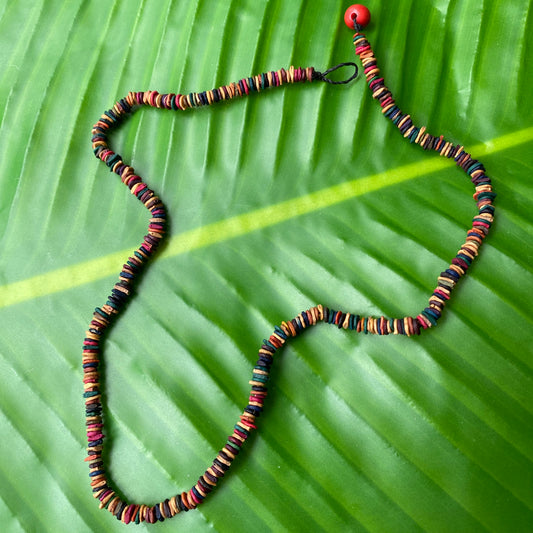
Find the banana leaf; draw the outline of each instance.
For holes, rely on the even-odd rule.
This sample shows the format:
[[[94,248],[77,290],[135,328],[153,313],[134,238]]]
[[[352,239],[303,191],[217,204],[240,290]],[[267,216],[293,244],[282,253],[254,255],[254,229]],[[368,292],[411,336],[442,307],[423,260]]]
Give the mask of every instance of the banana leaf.
[[[211,531],[529,532],[533,530],[533,274],[533,112],[532,15],[530,1],[418,0],[370,1],[372,21],[365,31],[399,106],[432,133],[460,143],[484,163],[498,193],[496,223],[478,258],[455,291],[438,326],[418,337],[365,335],[320,325],[289,343],[276,357],[264,413],[255,432],[214,494],[200,508],[154,527],[144,524],[138,530]],[[170,214],[170,236],[138,284],[135,296],[106,339],[103,368],[108,471],[125,499],[153,504],[191,488],[221,448],[247,402],[250,375],[262,342],[276,325],[319,303],[365,316],[415,316],[425,307],[439,274],[456,254],[475,213],[472,186],[455,164],[406,142],[382,115],[361,74],[352,84],[334,86],[324,83],[290,86],[184,113],[142,108],[111,135],[110,143],[165,201]],[[3,532],[120,531],[126,528],[92,498],[86,463],[81,355],[82,339],[95,307],[104,304],[125,260],[142,240],[148,220],[143,208],[91,153],[90,132],[101,113],[130,91],[194,92],[291,65],[321,69],[353,59],[352,34],[342,21],[346,5],[336,0],[253,0],[4,1],[0,3],[0,428],[0,520]],[[347,70],[331,75],[340,81]]]

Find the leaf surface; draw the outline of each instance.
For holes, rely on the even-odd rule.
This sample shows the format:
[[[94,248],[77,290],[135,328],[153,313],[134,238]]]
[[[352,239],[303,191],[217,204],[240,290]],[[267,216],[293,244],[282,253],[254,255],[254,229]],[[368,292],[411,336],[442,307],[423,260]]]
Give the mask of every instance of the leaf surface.
[[[533,235],[533,156],[531,11],[529,2],[415,0],[398,3],[372,2],[372,25],[366,30],[386,80],[400,107],[431,132],[461,143],[484,163],[498,193],[496,223],[477,261],[455,292],[438,327],[417,338],[364,336],[320,326],[293,341],[278,355],[260,427],[217,490],[199,509],[161,525],[158,529],[194,531],[457,531],[528,532],[533,522],[533,322],[531,315]],[[292,86],[180,115],[153,109],[138,110],[111,138],[111,144],[165,201],[171,215],[171,236],[139,284],[134,299],[108,336],[104,350],[107,436],[111,477],[127,500],[155,502],[191,488],[224,443],[247,400],[248,383],[261,341],[281,322],[318,303],[364,315],[412,316],[424,308],[440,274],[460,247],[475,211],[471,184],[452,163],[406,143],[379,111],[362,78],[348,86]],[[93,1],[0,2],[0,305],[0,421],[3,432],[0,467],[0,517],[6,531],[118,531],[124,528],[92,499],[85,463],[80,346],[94,307],[103,304],[126,258],[140,244],[148,223],[144,210],[90,152],[90,129],[101,113],[130,90],[199,91],[291,64],[322,69],[354,58],[350,34],[342,22],[345,6],[335,0],[314,1]]]

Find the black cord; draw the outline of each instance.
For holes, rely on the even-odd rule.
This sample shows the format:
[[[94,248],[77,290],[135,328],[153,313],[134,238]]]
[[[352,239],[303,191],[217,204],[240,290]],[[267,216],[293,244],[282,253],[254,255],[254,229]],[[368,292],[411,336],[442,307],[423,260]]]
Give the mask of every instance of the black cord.
[[[313,79],[327,82],[334,85],[341,84],[346,84],[350,82],[357,77],[358,73],[358,67],[356,63],[350,62],[344,62],[346,63],[341,63],[324,71],[323,73],[318,71],[314,71],[313,75]],[[354,66],[354,74],[346,80],[338,81],[331,80],[327,76],[332,72],[344,66]]]

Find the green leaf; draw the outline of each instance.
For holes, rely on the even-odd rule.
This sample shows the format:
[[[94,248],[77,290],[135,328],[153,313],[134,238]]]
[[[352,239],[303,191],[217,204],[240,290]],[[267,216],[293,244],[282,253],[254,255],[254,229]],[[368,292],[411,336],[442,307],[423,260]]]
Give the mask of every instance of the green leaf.
[[[367,336],[320,326],[288,344],[278,356],[260,426],[216,492],[199,509],[157,526],[160,531],[402,531],[529,532],[533,523],[533,321],[531,317],[533,235],[533,133],[530,54],[532,42],[530,2],[416,0],[399,3],[371,2],[372,22],[366,31],[386,80],[400,107],[431,132],[458,142],[483,161],[498,193],[496,223],[477,261],[454,294],[438,327],[416,338]],[[135,297],[105,340],[106,433],[110,475],[126,500],[153,503],[189,489],[214,458],[246,403],[256,351],[275,325],[318,303],[364,315],[417,315],[462,242],[475,212],[472,186],[454,164],[407,143],[381,114],[362,78],[347,86],[292,86],[186,113],[140,109],[111,138],[111,144],[165,201],[171,215],[171,236],[139,284]],[[118,531],[124,528],[92,499],[86,465],[81,372],[81,342],[95,306],[103,305],[126,257],[140,244],[148,221],[142,207],[90,152],[90,128],[104,110],[130,91],[196,92],[280,67],[313,65],[320,70],[354,58],[350,32],[341,21],[346,6],[335,0],[315,2],[273,0],[220,2],[43,0],[0,3],[0,336],[1,422],[0,517],[4,531]]]

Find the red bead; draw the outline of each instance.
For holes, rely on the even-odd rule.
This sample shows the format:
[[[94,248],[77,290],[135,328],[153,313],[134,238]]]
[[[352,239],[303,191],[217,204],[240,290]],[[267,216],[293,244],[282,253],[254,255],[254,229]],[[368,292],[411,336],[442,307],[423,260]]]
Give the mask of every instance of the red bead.
[[[359,26],[364,27],[368,25],[370,21],[371,17],[370,12],[367,7],[359,4],[354,4],[348,8],[345,12],[344,19],[345,24],[351,29],[354,29],[354,25],[356,22]]]

